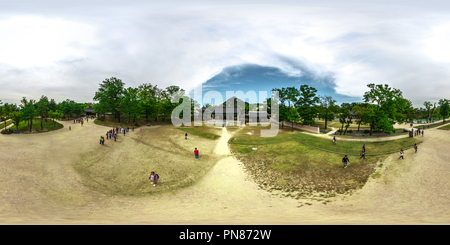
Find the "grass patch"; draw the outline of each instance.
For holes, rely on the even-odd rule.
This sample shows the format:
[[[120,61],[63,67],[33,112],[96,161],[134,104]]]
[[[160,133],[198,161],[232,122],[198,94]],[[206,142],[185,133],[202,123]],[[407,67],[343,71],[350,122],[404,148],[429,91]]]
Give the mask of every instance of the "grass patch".
[[[348,167],[344,170],[342,162],[343,155],[324,151],[293,141],[271,144],[258,145],[256,150],[252,150],[254,145],[229,144],[231,149],[237,156],[261,188],[268,190],[298,191],[299,195],[310,194],[314,192],[344,193],[348,191],[360,188],[364,185],[370,176],[374,173],[377,161],[386,157],[384,156],[367,156],[363,159],[358,158],[364,143],[366,148],[366,154],[384,153],[407,148],[422,141],[412,138],[407,138],[382,142],[339,142],[336,146],[329,140],[302,133],[296,133],[277,136],[272,138],[250,137],[238,137],[232,138],[234,142],[259,143],[296,139],[313,146],[331,151],[358,155],[349,157]]]
[[[379,173],[374,173],[376,174],[372,174],[371,177],[375,179],[377,179],[381,177],[381,174]]]
[[[22,133],[26,133],[24,134],[31,133],[38,133],[51,131],[63,128],[64,126],[61,124],[55,121],[55,124],[52,119],[42,120],[43,126],[43,128],[41,128],[41,119],[39,118],[35,118],[37,119],[33,119],[32,128],[30,133],[30,128],[28,124],[28,121],[24,121],[20,122],[18,128],[21,134]],[[17,129],[16,125],[15,125],[10,128],[10,132]],[[8,133],[4,130],[2,130],[2,134]]]
[[[348,154],[354,154],[359,155],[364,143],[366,146],[366,154],[374,154],[394,151],[406,148],[412,146],[416,143],[423,142],[415,138],[404,138],[390,141],[376,142],[364,142],[338,141],[337,145],[334,145],[330,139],[326,139],[302,133],[290,134],[285,134],[287,135],[280,134],[276,137],[270,137],[266,138],[258,137],[237,137],[242,133],[240,130],[239,134],[231,139],[229,143],[266,143],[297,139],[298,140],[305,143],[322,149]],[[295,142],[297,144],[301,143]]]
[[[447,124],[446,122],[445,126],[440,127],[437,129],[444,130],[450,130],[450,123]]]
[[[183,127],[177,127],[177,129],[181,130],[189,134],[191,134],[199,136],[206,138],[215,140],[221,137],[222,129],[221,127],[216,127],[210,126],[210,127],[204,125],[204,126]]]

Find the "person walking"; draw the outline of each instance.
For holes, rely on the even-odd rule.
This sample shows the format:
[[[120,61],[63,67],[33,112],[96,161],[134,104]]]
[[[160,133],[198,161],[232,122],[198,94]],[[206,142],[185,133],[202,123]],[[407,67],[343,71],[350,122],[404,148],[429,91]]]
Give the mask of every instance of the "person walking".
[[[422,138],[424,135],[424,130],[422,130]]]
[[[187,132],[185,135],[185,140],[187,140]]]
[[[336,143],[336,139],[334,135],[333,140],[334,145],[336,145],[337,141]]]
[[[127,127],[127,132],[129,132],[129,127]]]
[[[362,150],[360,159],[363,158],[365,159],[365,152],[366,151]]]
[[[102,137],[101,135],[99,141],[100,139],[100,146],[102,143]]]
[[[403,149],[401,149],[400,154],[399,160],[400,158],[404,159],[403,156],[404,154]]]
[[[102,139],[102,145],[104,145],[105,140],[103,136]]]
[[[114,138],[115,140],[113,141],[116,141],[117,136],[118,135],[114,134]]]
[[[365,153],[366,148],[365,150],[365,145],[364,143],[362,148]]]
[[[69,130],[71,130],[71,126],[69,126]]]
[[[132,128],[132,131],[134,131],[134,125]]]
[[[346,154],[345,156],[342,160],[343,164],[344,164],[344,168],[347,168],[347,162],[349,162],[349,160]]]
[[[140,133],[142,133],[142,127],[140,130]]]
[[[199,152],[196,147],[194,151],[195,157],[195,159],[199,159]]]
[[[108,139],[109,130],[108,132],[107,130],[106,137]]]
[[[75,120],[73,121],[74,123],[75,125]]]
[[[415,152],[416,153],[417,153],[417,149],[418,149],[416,142],[414,146]]]
[[[155,186],[157,185],[158,178],[159,180],[159,175],[157,174],[154,173],[156,172],[151,172],[151,176],[150,174],[149,178],[151,181],[151,185],[152,183],[154,187]]]
[[[125,137],[125,128],[122,128],[122,130]]]

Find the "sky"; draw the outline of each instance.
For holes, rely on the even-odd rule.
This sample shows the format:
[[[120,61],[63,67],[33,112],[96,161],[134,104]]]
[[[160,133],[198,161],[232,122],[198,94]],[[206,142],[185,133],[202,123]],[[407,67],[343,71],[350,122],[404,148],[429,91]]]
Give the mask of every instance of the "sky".
[[[38,100],[43,94],[59,102],[68,98],[79,102],[92,102],[100,83],[107,78],[116,77],[122,80],[127,87],[136,87],[144,83],[156,84],[161,89],[175,84],[200,100],[202,104],[211,102],[211,97],[204,95],[209,91],[217,91],[226,99],[226,91],[257,92],[306,84],[317,89],[317,94],[331,96],[339,103],[361,101],[369,83],[386,84],[403,92],[403,96],[412,101],[415,107],[423,107],[423,101],[437,102],[441,98],[450,98],[450,1],[444,1],[293,1],[234,1],[143,1],[139,0],[117,1],[46,1],[42,0],[30,1],[17,0],[0,2],[0,99],[5,103],[18,103],[24,97]]]

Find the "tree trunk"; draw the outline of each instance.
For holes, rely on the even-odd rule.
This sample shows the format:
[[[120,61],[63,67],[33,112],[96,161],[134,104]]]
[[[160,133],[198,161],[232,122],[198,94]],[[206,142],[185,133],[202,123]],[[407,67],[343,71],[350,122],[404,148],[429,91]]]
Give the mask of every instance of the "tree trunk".
[[[30,131],[31,133],[32,125],[32,117],[31,119],[30,122],[31,120],[30,127]]]
[[[372,133],[374,125],[374,121],[372,121],[370,130],[370,134],[368,135],[372,136]]]
[[[341,129],[340,135],[342,135],[344,123],[343,122]]]
[[[43,120],[41,116],[41,130],[43,130]]]
[[[360,119],[358,126],[358,133],[360,131],[360,127],[361,121]]]

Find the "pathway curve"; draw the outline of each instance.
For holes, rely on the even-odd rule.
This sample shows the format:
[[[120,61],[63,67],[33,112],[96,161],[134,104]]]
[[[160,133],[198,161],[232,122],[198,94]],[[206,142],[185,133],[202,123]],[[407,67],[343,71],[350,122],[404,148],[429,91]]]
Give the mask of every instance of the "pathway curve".
[[[392,136],[393,137],[387,136],[375,138],[360,137],[358,138],[349,138],[339,137],[339,135],[335,135],[337,136],[337,141],[347,141],[366,142],[375,142],[390,141],[404,138],[408,138],[409,136],[408,134],[404,134],[406,135]],[[322,134],[316,134],[308,132],[303,132],[306,134],[308,134],[317,137],[325,138],[331,140],[334,135]]]

